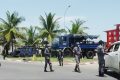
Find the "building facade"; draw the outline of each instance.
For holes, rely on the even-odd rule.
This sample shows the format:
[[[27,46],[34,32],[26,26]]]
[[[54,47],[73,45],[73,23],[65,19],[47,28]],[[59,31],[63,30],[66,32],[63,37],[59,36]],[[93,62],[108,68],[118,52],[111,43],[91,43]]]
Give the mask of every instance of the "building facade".
[[[115,27],[116,25],[116,29],[104,31],[107,33],[107,41],[106,46],[107,48],[110,47],[110,46],[113,42],[120,41],[120,24],[116,24]]]

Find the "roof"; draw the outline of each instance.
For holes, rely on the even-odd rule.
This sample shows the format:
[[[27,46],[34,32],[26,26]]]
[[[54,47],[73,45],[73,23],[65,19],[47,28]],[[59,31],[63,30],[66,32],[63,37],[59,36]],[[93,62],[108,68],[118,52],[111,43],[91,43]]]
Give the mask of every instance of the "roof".
[[[116,31],[118,29],[113,29],[111,30],[104,31],[107,32]]]

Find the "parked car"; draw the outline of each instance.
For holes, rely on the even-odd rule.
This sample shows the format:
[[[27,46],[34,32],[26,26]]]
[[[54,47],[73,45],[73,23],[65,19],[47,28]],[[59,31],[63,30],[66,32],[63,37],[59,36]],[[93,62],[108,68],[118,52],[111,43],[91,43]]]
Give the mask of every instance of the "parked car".
[[[105,73],[107,70],[111,70],[116,72],[120,74],[120,41],[118,41],[116,42],[111,45],[106,53],[105,58]]]

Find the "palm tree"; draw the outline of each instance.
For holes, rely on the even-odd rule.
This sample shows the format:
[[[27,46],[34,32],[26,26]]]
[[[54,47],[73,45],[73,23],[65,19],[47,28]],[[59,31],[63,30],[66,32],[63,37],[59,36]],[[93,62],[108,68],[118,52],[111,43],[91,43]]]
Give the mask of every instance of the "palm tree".
[[[26,44],[25,45],[33,46],[34,44],[34,42],[35,44],[37,39],[38,41],[38,35],[37,37],[36,31],[38,27],[37,26],[33,27],[35,26],[30,26],[30,28],[22,27],[22,30],[26,30],[25,31],[24,35],[26,35],[25,39],[22,41]]]
[[[72,34],[85,34],[84,30],[89,28],[87,27],[82,27],[83,23],[85,23],[85,21],[78,19],[76,19],[75,22],[71,21],[72,23],[72,29],[68,29],[69,33]]]
[[[4,36],[0,33],[0,44],[1,46],[4,41]],[[0,32],[2,31],[4,30],[4,25],[2,24],[0,24]]]
[[[4,29],[1,31],[0,32],[4,37],[6,42],[5,41],[4,48],[6,49],[6,53],[8,53],[8,48],[5,47],[9,47],[11,42],[12,44],[12,52],[13,50],[13,42],[17,36],[17,38],[22,38],[23,38],[23,37],[19,31],[19,27],[18,29],[17,25],[26,19],[22,18],[24,17],[19,17],[17,12],[13,12],[12,15],[8,10],[6,13],[7,19],[6,20],[1,18],[0,19],[4,26]]]
[[[54,20],[55,14],[49,13],[50,14],[45,14],[46,16],[44,19],[43,16],[40,16],[40,20],[43,28],[42,29],[41,34],[42,38],[47,38],[47,40],[51,43],[54,38],[58,35],[58,33],[66,32],[65,29],[59,29],[59,27],[58,22],[57,22],[59,18],[55,19]]]

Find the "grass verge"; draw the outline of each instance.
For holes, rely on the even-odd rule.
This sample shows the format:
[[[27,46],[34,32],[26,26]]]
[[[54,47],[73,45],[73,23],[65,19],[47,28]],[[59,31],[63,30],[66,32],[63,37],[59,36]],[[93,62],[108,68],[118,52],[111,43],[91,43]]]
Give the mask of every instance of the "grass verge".
[[[33,56],[35,57],[11,57],[7,58],[10,59],[14,61],[16,60],[20,60],[33,61],[44,61],[44,57],[37,57]],[[97,61],[97,58],[90,59],[84,58],[82,58],[81,61],[81,63],[89,62],[93,62]],[[64,60],[64,62],[72,63],[76,61],[75,60],[74,57],[65,57]],[[55,57],[51,57],[51,61],[54,62],[58,62],[58,59]]]

